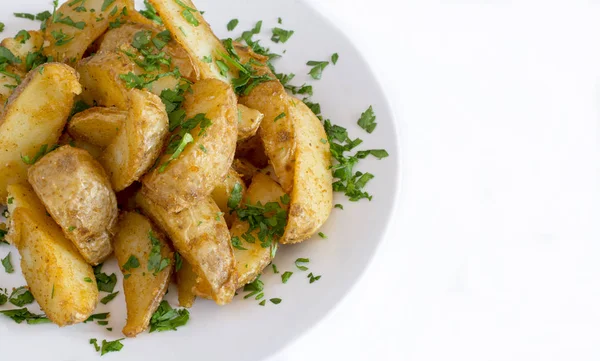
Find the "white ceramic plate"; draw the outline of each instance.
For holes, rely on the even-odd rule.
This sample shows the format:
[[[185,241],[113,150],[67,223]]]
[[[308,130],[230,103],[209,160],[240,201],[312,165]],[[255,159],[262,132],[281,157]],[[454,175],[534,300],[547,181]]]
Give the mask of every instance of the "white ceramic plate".
[[[261,360],[273,354],[322,319],[344,296],[366,268],[385,232],[398,188],[399,161],[393,118],[385,96],[366,63],[349,40],[327,20],[301,1],[253,0],[195,1],[197,7],[206,11],[205,16],[219,37],[237,37],[242,31],[250,29],[259,20],[263,20],[262,43],[278,53],[287,52],[275,64],[278,72],[295,72],[294,84],[301,85],[305,82],[312,84],[315,94],[312,100],[321,104],[323,114],[335,123],[348,128],[351,137],[361,137],[364,141],[362,149],[385,148],[391,157],[380,161],[369,159],[362,161],[358,168],[376,175],[366,189],[374,195],[373,201],[348,202],[343,195],[336,194],[335,203],[344,204],[344,210],[335,209],[323,230],[329,239],[316,238],[296,246],[281,247],[275,261],[280,272],[293,271],[293,275],[287,284],[282,284],[280,276],[269,268],[263,276],[266,298],[282,298],[279,306],[268,302],[263,308],[253,298],[244,300],[241,292],[230,306],[220,307],[209,301],[198,300],[192,310],[190,323],[175,332],[145,333],[134,339],[125,339],[123,351],[106,355],[105,359],[157,361],[171,360],[174,356],[207,361],[224,360]],[[0,316],[0,348],[3,359],[74,361],[97,360],[100,356],[89,343],[90,338],[114,340],[122,337],[121,330],[125,321],[125,302],[122,293],[108,305],[100,304],[96,312],[110,312],[111,332],[93,322],[60,329],[52,324],[40,325],[17,324],[6,317]],[[1,37],[14,36],[19,29],[37,29],[40,23],[13,17],[12,12],[37,13],[50,7],[50,0],[30,0],[22,2],[3,2],[2,20],[7,26]],[[18,264],[18,252],[11,247],[0,244],[0,258],[11,252],[16,272],[8,276],[0,267],[0,287],[9,288],[25,285]],[[320,81],[311,81],[307,75],[309,67],[305,65],[308,60],[328,60],[336,51],[340,57],[336,66],[328,65]],[[368,134],[355,124],[359,115],[372,104],[379,124],[373,134]],[[274,44],[269,40],[273,26],[295,30],[294,34],[286,44]],[[310,258],[309,271],[303,272],[295,268],[294,261],[300,257]],[[226,25],[231,18],[238,18],[241,22],[233,32],[227,32]],[[114,260],[104,265],[105,273],[115,272],[121,277]],[[171,288],[166,298],[173,306],[177,305],[175,287]],[[319,281],[309,285],[308,272],[323,276]],[[29,305],[32,312],[40,312],[36,305]],[[0,310],[14,308],[7,303]],[[277,25],[278,16],[282,18],[283,24]]]

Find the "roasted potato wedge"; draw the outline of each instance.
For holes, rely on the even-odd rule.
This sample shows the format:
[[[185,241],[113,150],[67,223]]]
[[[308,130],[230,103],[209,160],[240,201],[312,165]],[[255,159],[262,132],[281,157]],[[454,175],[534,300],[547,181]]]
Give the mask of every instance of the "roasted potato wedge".
[[[114,52],[100,52],[90,57],[86,58],[79,62],[76,68],[80,75],[80,80],[83,90],[81,96],[81,100],[88,104],[97,104],[103,107],[115,107],[120,110],[125,110],[129,109],[129,101],[127,96],[128,90],[124,82],[120,79],[120,75],[135,71],[135,64],[123,54]]]
[[[197,280],[197,276],[192,267],[191,264],[184,259],[182,259],[182,265],[180,270],[176,273],[179,305],[186,308],[191,308],[195,300],[196,296],[194,292],[194,288]]]
[[[74,115],[69,122],[68,127],[68,132],[74,139],[86,142],[102,148],[109,146],[116,138],[119,130],[125,123],[128,116],[128,111],[118,109],[114,107],[93,107]]]
[[[8,185],[8,196],[12,198],[10,239],[17,248],[21,257],[21,268],[30,291],[50,320],[61,327],[85,321],[92,313],[96,307],[98,296],[98,291],[93,270],[84,260],[70,241],[65,238],[61,230],[45,212],[44,208],[29,185],[17,184]]]
[[[170,213],[163,207],[154,202],[141,191],[136,199],[143,212],[148,216],[168,235],[176,249],[192,266],[193,270],[198,276],[194,290],[195,294],[202,297],[210,297],[218,304],[222,305],[230,302],[234,296],[236,280],[235,261],[230,240],[230,235],[222,213],[218,207],[210,197],[197,200],[193,206],[178,213]]]
[[[44,42],[44,34],[40,31],[27,31],[28,37],[23,35],[19,35],[13,38],[11,37],[3,39],[0,45],[1,46],[6,48],[15,56],[20,59],[20,63],[13,65],[22,72],[25,73],[32,69],[27,68],[28,63],[27,58],[29,56],[33,56],[43,48]],[[35,62],[31,62],[32,66]]]
[[[48,154],[41,159],[28,170],[28,179],[37,195],[53,218],[62,229],[66,236],[76,247],[87,262],[93,265],[101,264],[112,252],[111,239],[115,232],[118,213],[116,197],[111,187],[110,181],[101,165],[86,151],[66,145]]]
[[[124,276],[123,285],[127,307],[127,322],[123,330],[123,334],[128,337],[134,337],[148,328],[152,316],[160,304],[168,288],[174,265],[173,252],[162,233],[153,227],[150,221],[143,215],[133,212],[126,212],[121,215],[119,222],[119,230],[114,239],[115,254],[120,268]]]
[[[188,129],[177,128],[172,136],[166,153],[159,158],[157,166],[142,179],[143,186],[142,191],[151,199],[170,212],[178,212],[195,204],[198,198],[210,195],[216,185],[223,181],[232,163],[236,145],[237,133],[237,119],[236,98],[230,86],[216,79],[205,79],[191,86],[182,105],[187,114]],[[182,144],[185,148],[181,151],[176,151],[177,144]],[[182,138],[189,137],[189,143],[183,144]]]
[[[166,29],[169,30],[173,37],[190,55],[192,61],[198,70],[202,79],[214,78],[229,82],[231,76],[237,76],[236,69],[232,66],[229,73],[222,75],[217,65],[216,61],[223,60],[222,54],[227,54],[225,47],[212,31],[209,24],[205,21],[203,17],[190,0],[169,1],[157,0],[149,0],[160,15],[164,23]],[[189,18],[195,18],[192,22],[184,17],[184,9]]]
[[[39,67],[36,71],[31,71],[10,97],[2,115],[0,121],[0,202],[4,203],[6,199],[6,188],[8,184],[26,181],[28,165],[23,159],[34,160],[36,155],[57,142],[65,125],[72,108],[75,95],[81,93],[81,87],[78,81],[76,72],[71,68],[65,65],[56,63],[50,63]]]
[[[168,117],[164,105],[158,96],[146,91],[132,89],[128,94],[130,106],[125,123],[119,130],[115,140],[105,149],[105,153],[100,159],[101,164],[105,167],[115,190],[120,191],[124,189],[140,178],[152,165],[161,152],[164,141],[168,133]]]
[[[241,104],[238,104],[238,142],[249,138],[255,135],[257,132],[264,116],[260,111],[253,109],[247,107]]]
[[[85,150],[95,159],[98,159],[102,155],[103,149],[100,147],[93,145],[92,144],[82,140],[78,140],[73,138],[66,132],[61,135],[59,139],[58,145],[61,146],[65,145],[69,145],[73,147]]]
[[[248,95],[240,99],[240,103],[261,111],[265,116],[259,131],[267,155],[284,190],[291,195],[292,202],[290,206],[288,225],[284,236],[280,242],[284,244],[300,242],[312,236],[326,221],[332,209],[333,197],[330,150],[325,131],[320,121],[302,101],[288,95],[282,85],[277,81],[269,81],[256,86]]]
[[[116,51],[125,50],[131,53],[139,54],[131,45],[136,35],[140,32],[149,32],[150,38],[155,39],[160,32],[164,30],[157,26],[157,24],[147,24],[131,23],[108,31],[101,40],[99,51]],[[197,69],[190,59],[190,56],[180,44],[173,40],[168,41],[163,47],[162,43],[163,39],[169,39],[170,36],[165,37],[161,37],[160,50],[156,49],[156,52],[164,52],[166,57],[171,59],[171,70],[178,67],[181,76],[194,82],[200,80]]]
[[[273,253],[271,247],[263,248],[258,240],[259,229],[255,230],[250,233],[256,240],[253,244],[248,242],[241,236],[248,232],[250,226],[248,222],[236,219],[231,228],[232,242],[238,246],[233,248],[236,261],[236,267],[238,278],[236,288],[242,287],[246,284],[253,281],[272,260]],[[246,194],[244,203],[254,205],[259,202],[264,205],[271,202],[278,202],[283,209],[287,210],[287,205],[281,202],[281,200],[285,193],[279,184],[264,174],[258,173],[254,177],[252,182]]]
[[[6,67],[6,72],[10,74],[0,73],[0,111],[3,111],[7,103],[9,98],[19,84],[20,79],[27,75],[18,68],[13,65],[11,65]]]
[[[228,205],[232,193],[236,192],[236,196],[240,196],[240,201],[246,192],[246,187],[244,182],[240,176],[232,169],[230,169],[223,182],[219,183],[214,189],[211,195],[213,199],[223,214],[227,224],[230,228],[234,218],[234,215],[230,213],[231,210]]]
[[[72,65],[78,62],[83,56],[88,47],[108,29],[111,23],[124,22],[124,18],[128,11],[134,9],[134,0],[86,0],[84,5],[79,1],[67,1],[56,10],[53,16],[46,21],[45,40],[50,44],[43,48],[44,54],[58,61]],[[68,19],[72,21],[61,21]]]

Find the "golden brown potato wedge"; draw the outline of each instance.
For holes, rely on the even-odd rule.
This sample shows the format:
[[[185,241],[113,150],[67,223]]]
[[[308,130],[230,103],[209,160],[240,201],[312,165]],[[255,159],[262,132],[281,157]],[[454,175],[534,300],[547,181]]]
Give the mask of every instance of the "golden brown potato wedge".
[[[22,271],[31,292],[48,318],[57,325],[62,326],[70,325],[84,321],[90,316],[96,307],[98,296],[98,291],[93,270],[80,255],[70,241],[65,238],[61,230],[45,212],[44,208],[29,185],[14,184],[8,186],[8,192],[12,202],[10,238],[19,251]]]
[[[333,195],[330,150],[325,131],[320,121],[303,102],[289,95],[278,81],[269,81],[256,86],[248,95],[240,99],[240,103],[261,111],[265,116],[259,131],[267,155],[284,190],[291,195],[292,202],[290,206],[288,224],[284,237],[280,240],[283,244],[300,242],[312,236],[326,221],[331,211]]]
[[[124,276],[123,285],[127,307],[127,322],[123,330],[123,334],[128,337],[134,337],[148,328],[152,316],[158,307],[168,288],[174,265],[173,252],[162,233],[153,227],[150,221],[143,215],[133,212],[124,212],[120,218],[119,223],[119,230],[114,240],[115,254],[120,268]]]
[[[147,215],[168,235],[176,249],[192,266],[193,270],[198,276],[194,290],[195,294],[202,297],[210,297],[218,304],[222,305],[230,302],[234,296],[236,279],[235,262],[228,229],[221,211],[210,197],[197,200],[193,206],[178,213],[169,213],[165,208],[150,200],[144,193],[140,192],[137,197],[137,202],[143,211]]]
[[[136,89],[132,89],[128,94],[130,106],[125,123],[119,130],[115,139],[106,149],[100,161],[111,178],[113,188],[117,191],[121,191],[139,179],[152,165],[161,152],[164,141],[168,133],[168,117],[163,103],[159,97],[149,92]]]
[[[177,279],[178,299],[180,307],[191,308],[195,300],[196,296],[193,290],[196,284],[197,276],[192,267],[191,264],[184,259],[182,259],[182,265],[180,270],[176,274]]]
[[[68,127],[68,132],[75,140],[81,140],[99,147],[104,148],[111,144],[117,136],[119,130],[126,121],[128,116],[128,112],[124,110],[120,110],[114,107],[104,108],[106,107],[93,107],[74,115],[69,122]]]
[[[81,93],[81,87],[78,81],[76,72],[71,68],[65,65],[56,63],[48,63],[29,73],[22,83],[16,89],[9,99],[0,120],[0,202],[4,203],[6,199],[6,188],[8,184],[26,181],[28,164],[23,161],[23,156],[32,161],[43,148],[48,148],[57,142],[65,125],[72,108],[75,95]]]
[[[190,0],[169,1],[157,0],[150,0],[150,2],[156,9],[164,23],[166,29],[169,30],[173,37],[190,55],[192,61],[198,70],[203,79],[213,78],[222,80],[228,82],[231,76],[237,76],[236,68],[232,67],[228,73],[222,74],[217,65],[216,61],[223,60],[222,54],[228,54],[221,42],[212,31],[209,24],[205,20]],[[184,17],[184,11],[188,18]]]
[[[156,39],[158,34],[164,30],[157,26],[157,24],[150,24],[130,23],[108,31],[101,40],[99,51],[115,51],[124,50],[131,53],[140,54],[131,45],[136,35],[141,32],[148,32],[151,39]],[[153,47],[149,47],[156,53],[161,52],[165,52],[165,57],[170,58],[171,66],[168,70],[173,70],[176,66],[183,77],[195,82],[200,79],[195,66],[191,61],[189,55],[181,45],[173,40],[169,40],[163,48],[162,40],[160,49]],[[170,39],[170,36],[165,37],[161,36],[160,39]]]
[[[107,175],[101,165],[86,151],[66,145],[48,154],[41,159],[28,170],[28,179],[34,190],[53,218],[62,229],[66,236],[76,247],[87,262],[93,265],[101,264],[112,252],[111,238],[115,233],[118,212],[116,198]]]
[[[20,59],[20,63],[14,65],[22,72],[25,73],[32,69],[27,69],[27,57],[41,50],[44,44],[44,34],[40,31],[27,31],[28,37],[24,35],[19,35],[13,38],[7,38],[3,39],[0,45],[8,49],[15,56]]]
[[[58,145],[61,146],[65,145],[69,145],[73,147],[85,150],[95,159],[99,159],[102,154],[103,150],[102,148],[82,140],[78,140],[73,138],[66,132],[61,135],[59,139]]]
[[[177,128],[172,136],[166,153],[160,157],[155,168],[142,179],[143,186],[142,191],[152,200],[171,212],[178,212],[195,204],[198,198],[210,195],[216,185],[223,180],[230,168],[235,151],[237,135],[237,119],[236,98],[230,86],[216,79],[205,79],[191,86],[190,91],[186,93],[183,108],[187,113],[187,127],[192,129]],[[178,152],[177,150],[182,144],[184,149]],[[188,144],[182,141],[187,138]]]
[[[110,25],[125,22],[125,15],[130,10],[134,9],[134,0],[86,0],[84,4],[79,1],[67,1],[56,10],[53,16],[46,21],[45,40],[50,44],[43,48],[45,56],[52,56],[55,60],[73,65],[81,59],[88,47],[106,31]]]
[[[294,119],[294,136],[296,143],[293,189],[290,195],[291,199],[288,220],[284,235],[280,242],[284,244],[297,243],[309,238],[327,221],[333,206],[333,197],[330,149],[324,129],[321,123],[314,113],[301,100],[295,100],[297,105],[292,112]]]
[[[241,104],[238,104],[238,142],[249,138],[255,135],[257,132],[264,116],[260,111],[253,109],[247,107]]]
[[[219,183],[214,189],[211,195],[213,199],[223,214],[229,228],[234,220],[234,215],[230,213],[231,210],[228,205],[232,193],[235,193],[237,197],[241,200],[247,190],[244,182],[240,176],[232,169],[230,169],[223,182]]]
[[[232,241],[236,247],[234,247],[234,252],[238,277],[236,289],[242,287],[246,284],[253,281],[272,260],[273,253],[271,247],[262,247],[258,237],[259,229],[255,230],[249,233],[256,239],[254,243],[247,242],[242,236],[248,232],[249,226],[248,222],[236,219],[231,228]],[[259,173],[255,175],[251,184],[247,191],[244,203],[254,205],[259,202],[263,205],[272,202],[278,202],[283,209],[287,211],[287,205],[281,202],[281,198],[285,195],[281,186],[269,177],[263,174]]]
[[[100,52],[90,57],[86,58],[79,62],[76,68],[80,75],[80,80],[83,90],[81,96],[81,100],[88,104],[97,104],[103,107],[115,107],[121,110],[125,110],[129,109],[129,102],[127,94],[128,90],[124,82],[120,79],[120,75],[135,71],[135,65],[124,54],[113,52]]]

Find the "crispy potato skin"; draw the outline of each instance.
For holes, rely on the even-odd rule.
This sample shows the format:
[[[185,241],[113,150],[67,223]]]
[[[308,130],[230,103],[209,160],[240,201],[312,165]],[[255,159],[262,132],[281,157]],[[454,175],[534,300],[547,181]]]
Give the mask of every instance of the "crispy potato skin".
[[[91,315],[97,305],[98,293],[94,274],[91,266],[87,264],[74,247],[71,242],[66,239],[60,229],[50,217],[46,216],[44,208],[28,185],[14,184],[8,187],[9,194],[13,199],[11,218],[11,237],[21,256],[21,267],[25,278],[32,294],[46,315],[51,321],[60,326],[70,325],[84,321]],[[85,282],[86,278],[93,282]]]
[[[77,73],[71,68],[65,65],[56,63],[49,63],[30,72],[20,85],[13,92],[0,118],[0,202],[6,202],[6,188],[8,184],[26,181],[28,165],[22,161],[21,156],[28,156],[32,159],[39,150],[41,146],[45,144],[49,147],[57,142],[65,125],[72,108],[75,95],[81,93],[81,87],[78,81]]]
[[[186,308],[191,308],[195,300],[196,296],[194,292],[194,288],[196,284],[197,276],[192,267],[191,264],[184,259],[182,259],[182,266],[180,270],[176,273],[179,305]]]
[[[114,107],[92,107],[74,115],[68,123],[68,133],[76,140],[80,140],[102,148],[105,148],[113,142],[117,135],[120,127],[124,124],[128,116],[128,112]]]
[[[195,294],[202,297],[210,297],[218,304],[223,305],[231,302],[234,295],[236,280],[235,262],[228,229],[220,210],[210,197],[198,200],[195,205],[178,213],[171,213],[150,199],[141,191],[136,198],[138,204],[145,214],[150,218],[168,235],[176,249],[192,266],[193,270],[198,276],[194,290]]]
[[[321,140],[327,138],[324,128],[319,120],[310,109],[301,101],[296,99],[297,104],[291,113],[294,119],[296,145],[297,143],[293,189],[291,193],[291,201],[285,233],[280,242],[284,244],[297,243],[309,238],[325,223],[331,212],[333,205],[333,197],[330,148],[328,143],[324,144]]]
[[[159,204],[170,212],[178,212],[195,204],[198,199],[210,195],[216,185],[223,181],[232,163],[236,145],[237,133],[237,117],[236,98],[230,86],[216,79],[207,79],[191,86],[190,91],[186,94],[183,106],[187,113],[188,119],[202,113],[211,121],[211,125],[203,129],[201,124],[189,132],[194,139],[176,159],[169,161],[171,154],[163,154],[158,162],[158,166],[142,178],[143,185],[142,192],[155,202]]]
[[[264,117],[264,116],[260,111],[253,109],[247,107],[241,104],[238,104],[238,142],[242,141],[254,136],[257,132]]]
[[[246,284],[253,281],[263,270],[272,261],[270,248],[263,248],[258,241],[251,243],[246,241],[241,237],[249,230],[249,224],[236,218],[230,230],[232,237],[238,237],[241,242],[241,246],[247,250],[234,249],[234,253],[236,261],[236,268],[238,276],[236,288],[242,287]],[[281,203],[281,197],[285,194],[280,185],[264,174],[258,173],[254,177],[252,182],[246,193],[244,203],[254,204],[261,202],[263,205],[270,202],[278,202],[282,208],[287,210],[287,205]],[[259,230],[254,230],[251,234],[257,239]]]
[[[228,226],[231,226],[234,218],[234,214],[230,214],[230,210],[228,206],[228,202],[231,195],[236,184],[240,184],[242,188],[242,197],[246,191],[246,186],[244,182],[240,176],[232,169],[230,169],[223,182],[219,183],[214,189],[211,196],[223,214],[225,219]]]
[[[134,10],[134,0],[117,0],[103,9],[104,0],[86,0],[85,5],[86,11],[76,11],[76,8],[82,4],[69,5],[71,1],[66,2],[58,8],[56,13],[62,14],[64,18],[69,17],[76,23],[83,22],[85,25],[83,29],[55,21],[51,18],[46,21],[47,28],[44,33],[45,40],[50,44],[43,49],[45,56],[52,56],[55,60],[72,65],[81,60],[86,50],[97,39],[109,28],[110,23],[122,16],[124,6],[129,10]],[[64,34],[64,39],[62,42],[58,41],[63,36],[55,37],[60,33]],[[115,7],[118,11],[111,15]],[[72,39],[67,42],[66,39]]]
[[[156,24],[152,22],[150,24],[130,23],[114,29],[109,30],[103,37],[98,51],[118,51],[121,49],[127,49],[128,51],[137,52],[131,46],[134,36],[141,31],[150,31],[153,37],[163,30]],[[178,67],[180,72],[183,77],[194,82],[200,81],[199,73],[191,60],[189,55],[181,45],[172,39],[160,52],[165,52],[166,56],[171,58],[172,68]]]
[[[92,265],[96,265],[104,261],[112,252],[111,238],[115,234],[115,230],[118,213],[116,198],[107,175],[99,163],[86,151],[65,145],[43,157],[28,170],[28,179],[34,190],[53,218],[62,229],[65,235],[77,248],[86,261]]]
[[[134,212],[126,212],[121,215],[119,222],[119,230],[114,240],[115,254],[122,273],[129,276],[123,279],[123,284],[127,307],[127,322],[123,330],[123,334],[128,337],[133,337],[148,329],[151,317],[158,307],[167,291],[174,266],[173,252],[164,235],[152,225],[149,219],[142,215]],[[148,268],[148,262],[152,249],[152,243],[149,237],[150,232],[160,241],[162,258],[169,258],[169,265],[161,271],[155,275]],[[131,256],[135,256],[139,262],[140,266],[136,268],[125,269],[124,266]]]
[[[121,191],[139,179],[154,163],[161,151],[165,140],[168,134],[168,118],[164,104],[159,97],[147,91],[132,89],[128,94],[130,106],[125,123],[119,130],[114,141],[108,146],[100,160],[110,177],[113,187],[117,191]]]
[[[169,30],[175,40],[190,54],[191,60],[198,70],[201,78],[206,79],[213,78],[229,82],[228,76],[221,75],[215,61],[221,59],[220,54],[228,54],[221,42],[212,31],[209,24],[205,21],[200,12],[194,12],[193,15],[198,22],[198,26],[191,25],[182,15],[182,7],[174,1],[150,0],[150,3],[154,6],[161,17],[167,30]],[[189,0],[180,0],[185,6],[195,9],[194,4]],[[202,59],[210,58],[214,61],[207,63]],[[232,69],[234,76],[238,76],[234,69]]]

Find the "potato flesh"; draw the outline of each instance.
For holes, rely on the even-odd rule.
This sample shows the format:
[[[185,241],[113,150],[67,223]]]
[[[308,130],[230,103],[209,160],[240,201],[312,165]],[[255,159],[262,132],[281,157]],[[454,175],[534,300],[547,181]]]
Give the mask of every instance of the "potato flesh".
[[[223,214],[225,219],[228,226],[231,226],[234,218],[234,214],[230,214],[230,210],[228,206],[228,202],[237,183],[241,186],[241,195],[243,196],[246,191],[246,187],[243,180],[241,178],[233,169],[230,169],[223,182],[219,183],[214,189],[211,196]]]
[[[56,63],[48,63],[36,71],[32,71],[17,88],[9,99],[0,121],[0,201],[5,205],[7,184],[22,182],[26,181],[28,165],[23,162],[20,156],[27,156],[33,158],[44,144],[49,147],[57,143],[72,108],[75,95],[81,93],[81,87],[78,81],[76,72],[71,68],[65,65]]]
[[[249,108],[241,104],[238,104],[238,113],[239,117],[238,122],[238,142],[249,138],[256,134],[263,119],[264,115],[258,110]]]
[[[14,184],[8,187],[9,196],[13,199],[11,206],[11,238],[21,257],[21,267],[28,286],[35,299],[51,321],[60,326],[65,326],[85,321],[92,313],[96,307],[98,296],[98,291],[93,270],[79,254],[70,241],[66,239],[60,229],[50,217],[46,216],[44,208],[28,185]]]
[[[200,124],[189,132],[193,139],[176,159],[170,160],[172,154],[164,154],[159,159],[156,168],[142,178],[143,187],[142,191],[151,199],[165,208],[170,212],[178,212],[193,205],[200,198],[210,195],[216,185],[223,180],[230,168],[235,151],[237,135],[237,119],[236,98],[230,86],[216,79],[207,79],[193,85],[186,94],[183,106],[187,113],[187,120],[199,114],[203,114],[210,120],[211,124],[205,128]]]
[[[149,92],[136,89],[131,89],[128,94],[130,106],[126,120],[118,132],[115,139],[105,150],[104,155],[100,158],[100,162],[106,170],[116,191],[121,191],[136,181],[153,165],[161,150],[168,132],[168,117],[164,105],[159,97]]]
[[[86,151],[65,145],[43,157],[28,170],[28,179],[34,190],[53,218],[62,229],[65,235],[76,247],[87,262],[95,266],[104,261],[112,252],[111,238],[114,235],[118,213],[116,198],[107,175],[99,163]]]
[[[253,281],[272,260],[270,247],[263,248],[258,240],[259,229],[250,232],[256,240],[253,244],[244,240],[242,235],[248,232],[249,226],[248,222],[236,219],[233,224],[230,231],[232,237],[238,237],[241,242],[241,247],[247,250],[242,250],[234,247],[234,252],[238,277],[236,288],[242,287],[246,284]],[[264,174],[259,173],[254,176],[253,180],[246,193],[244,203],[248,203],[254,205],[261,201],[263,205],[270,202],[278,202],[282,208],[287,210],[287,205],[281,203],[281,197],[285,194],[280,185]]]
[[[70,17],[74,23],[84,23],[83,29],[57,21],[53,21],[53,18],[48,19],[46,23],[45,40],[49,42],[49,46],[43,47],[44,55],[48,56],[52,56],[55,60],[73,65],[81,59],[86,51],[94,41],[100,37],[109,27],[111,22],[115,22],[119,17],[123,18],[123,8],[130,10],[134,10],[134,2],[131,0],[116,0],[113,2],[102,0],[86,0],[84,4],[77,2],[67,1],[57,9],[56,13],[59,20]],[[75,10],[80,6],[84,6],[87,11],[79,11]],[[110,4],[110,6],[103,6],[106,4]]]
[[[23,73],[28,72],[26,58],[29,53],[34,53],[41,50],[44,44],[44,34],[40,31],[27,31],[29,38],[25,40],[21,35],[17,38],[12,37],[3,39],[0,45],[7,48],[14,55],[20,59],[20,63],[14,65]]]
[[[215,62],[223,57],[219,54],[228,54],[221,42],[212,31],[209,25],[198,11],[191,12],[198,22],[198,26],[189,23],[182,15],[183,7],[174,1],[150,0],[150,2],[155,8],[160,15],[164,23],[166,29],[169,30],[173,37],[190,55],[192,61],[198,70],[203,79],[213,78],[229,82],[229,75],[222,76]],[[188,8],[196,9],[194,5],[190,0],[180,0]],[[205,59],[212,59],[212,62],[206,62]]]
[[[174,265],[173,252],[162,233],[153,227],[150,221],[144,216],[134,212],[124,212],[120,218],[119,223],[119,230],[114,239],[115,255],[122,273],[129,276],[123,278],[123,285],[127,307],[127,322],[123,330],[123,334],[128,337],[134,337],[148,328],[152,316],[160,304],[168,288]],[[161,259],[169,259],[169,265],[155,275],[152,270],[148,270],[148,262],[152,249],[152,243],[149,237],[150,231],[160,242]],[[132,255],[139,261],[139,267],[126,269],[124,267]]]
[[[216,303],[221,305],[231,302],[234,294],[236,281],[235,262],[228,229],[220,210],[211,198],[199,199],[195,205],[178,213],[171,213],[150,199],[141,191],[136,198],[138,204],[145,214],[151,218],[169,237],[176,249],[192,266],[198,277],[194,291],[196,295],[203,297],[211,297]]]
[[[194,292],[194,288],[196,284],[197,276],[192,267],[191,264],[184,259],[182,259],[182,265],[180,270],[176,274],[177,279],[178,299],[180,307],[191,308],[195,300],[196,296]]]
[[[74,139],[84,141],[93,145],[105,148],[113,142],[117,135],[120,127],[124,124],[128,116],[128,112],[114,107],[104,108],[106,107],[93,107],[76,114],[70,120],[68,126],[68,132]]]

